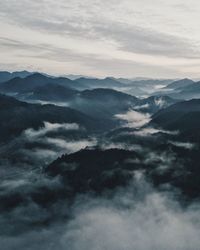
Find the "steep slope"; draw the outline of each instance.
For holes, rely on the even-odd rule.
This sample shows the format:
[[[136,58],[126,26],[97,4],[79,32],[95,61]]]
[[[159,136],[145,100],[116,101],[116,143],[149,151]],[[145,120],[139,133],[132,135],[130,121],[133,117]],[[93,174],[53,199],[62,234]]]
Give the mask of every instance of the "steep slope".
[[[143,99],[139,101],[137,106],[134,108],[142,112],[155,113],[160,110],[166,108],[175,103],[180,102],[180,100],[174,99],[167,96],[161,95],[163,96],[153,96]]]
[[[53,105],[49,105],[29,104],[24,102],[18,101],[16,99],[2,95],[0,95],[0,135],[1,141],[4,141],[20,134],[23,130],[29,128],[33,128],[37,129],[43,126],[43,122],[45,121],[53,123],[76,123],[82,126],[91,131],[101,131],[112,127],[114,123],[111,123],[92,118],[78,111],[65,107],[60,107]]]
[[[76,97],[73,101],[69,103],[70,107],[71,107],[85,113],[94,117],[99,117],[109,119],[116,114],[120,113],[121,112],[125,112],[134,106],[138,101],[139,100],[135,97],[118,91],[110,89],[99,88],[99,89],[90,90],[86,90],[82,92],[78,95]]]
[[[37,87],[33,89],[32,93],[28,96],[28,99],[40,100],[49,101],[59,101],[57,102],[64,101],[68,101],[73,98],[75,98],[76,94],[80,93],[76,90],[57,84],[45,84],[47,85]]]
[[[197,149],[190,150],[165,143],[166,144],[160,143],[157,149],[154,153],[163,156],[163,151],[171,161],[169,165],[163,159],[158,157],[154,159],[149,159],[145,163],[145,155],[131,151],[120,149],[114,149],[102,150],[97,148],[89,149],[85,149],[70,155],[64,155],[56,160],[46,167],[44,168],[44,172],[50,176],[55,177],[60,176],[62,181],[67,189],[70,190],[70,197],[72,197],[78,193],[82,193],[90,191],[101,193],[106,190],[115,188],[129,183],[133,176],[133,174],[139,170],[145,171],[147,178],[158,188],[166,184],[178,189],[183,198],[187,200],[189,199],[200,198],[200,192],[199,183],[200,179],[199,160],[199,150]],[[161,170],[160,167],[166,164],[166,169]]]
[[[96,149],[86,149],[70,155],[64,155],[45,168],[45,172],[54,177],[60,175],[63,179],[66,184],[70,186],[72,193],[83,192],[90,189],[95,191],[100,192],[108,188],[112,189],[118,186],[126,184],[131,178],[131,173],[129,173],[129,170],[134,170],[138,169],[138,164],[133,165],[126,159],[137,159],[138,156],[135,152],[117,149],[104,150]]]
[[[193,138],[194,139],[198,140],[200,133],[199,129],[200,125],[200,100],[198,99],[193,99],[193,100],[181,102],[173,105],[156,113],[152,118],[152,124],[155,124],[163,128],[173,130],[177,130],[185,134],[188,138],[188,136]]]

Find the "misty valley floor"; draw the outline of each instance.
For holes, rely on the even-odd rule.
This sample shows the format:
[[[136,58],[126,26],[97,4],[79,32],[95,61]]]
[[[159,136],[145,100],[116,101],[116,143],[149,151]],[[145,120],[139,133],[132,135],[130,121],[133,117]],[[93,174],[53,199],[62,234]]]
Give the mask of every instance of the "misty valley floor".
[[[200,83],[187,79],[177,81],[171,80],[135,80],[108,78],[102,79],[91,79],[83,78],[72,80],[62,77],[52,77],[37,73],[16,73],[6,75],[8,79],[2,78],[0,73],[0,97],[0,244],[3,250],[81,250],[180,250],[198,250],[200,245],[200,156],[199,152],[200,148]]]

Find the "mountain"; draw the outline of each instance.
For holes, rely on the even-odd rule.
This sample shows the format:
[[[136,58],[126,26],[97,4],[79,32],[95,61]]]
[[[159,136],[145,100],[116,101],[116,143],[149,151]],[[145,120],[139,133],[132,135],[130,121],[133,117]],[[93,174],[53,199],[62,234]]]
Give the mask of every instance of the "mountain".
[[[133,108],[137,110],[138,110],[142,112],[155,113],[160,110],[166,108],[175,103],[180,102],[180,100],[174,99],[167,96],[153,96],[143,99],[141,99],[138,103],[136,107]]]
[[[5,92],[27,92],[33,90],[33,88],[40,86],[42,86],[53,81],[53,79],[47,77],[41,74],[37,73],[36,73],[24,78],[16,77],[6,82],[2,83],[0,87],[0,91]]]
[[[25,70],[23,71],[16,71],[11,73],[14,79],[15,76],[16,77],[25,78],[33,74],[33,72],[30,72]]]
[[[199,129],[200,125],[200,99],[192,99],[194,100],[185,101],[177,103],[171,106],[156,113],[152,118],[151,124],[155,124],[165,129],[172,130],[176,130],[188,137],[193,138],[193,140],[199,140],[200,133]]]
[[[161,109],[165,108],[181,100],[171,98],[167,96],[153,96],[143,99],[139,99],[123,92],[114,90],[115,89],[101,88],[80,91],[57,84],[51,83],[45,85],[36,87],[32,89],[32,91],[24,94],[24,93],[15,96],[20,100],[35,101],[47,101],[51,103],[57,103],[64,106],[68,105],[69,106],[80,111],[95,117],[110,117],[120,112],[125,112],[132,109],[147,113],[154,113]]]
[[[16,77],[24,78],[32,74],[31,72],[25,71],[18,71],[10,73],[11,72],[4,71],[0,71],[0,83],[11,80],[12,79]]]
[[[132,177],[134,172],[137,172],[138,170],[145,171],[148,179],[153,183],[155,187],[166,185],[177,188],[186,200],[200,197],[200,193],[199,183],[200,179],[199,160],[199,149],[190,150],[173,145],[160,143],[156,152],[159,156],[164,151],[168,155],[172,154],[175,156],[170,166],[162,171],[158,170],[157,166],[165,164],[162,158],[158,158],[154,161],[143,162],[144,154],[122,149],[117,149],[115,148],[104,150],[98,148],[84,149],[78,152],[68,155],[66,154],[54,161],[44,168],[44,173],[52,177],[60,177],[65,187],[69,191],[68,197],[73,197],[79,193],[93,192],[100,194],[111,189],[128,184]]]
[[[84,86],[85,90],[87,87],[88,89],[101,88],[117,88],[124,87],[124,84],[114,79],[115,78],[108,77],[104,79],[91,78],[87,78],[81,77],[83,78],[76,79],[76,83],[77,82],[83,86]]]
[[[124,86],[120,89],[127,93],[140,97],[149,96],[149,95],[154,93],[156,90],[161,89],[172,82],[174,80],[168,79],[132,79],[118,78],[120,79],[116,79],[124,84]],[[163,93],[160,93],[160,95],[163,95]]]
[[[56,84],[61,85],[65,87],[71,88],[75,88],[75,82],[69,79],[61,77],[55,78],[49,77],[39,73],[35,73],[31,75],[28,75],[30,76],[24,78],[16,77],[6,82],[2,83],[0,87],[0,91],[4,93],[15,93],[15,92],[19,93],[23,93],[30,92],[34,90],[34,88],[44,86],[47,84]]]
[[[52,83],[41,86],[34,88],[32,92],[28,97],[29,101],[30,99],[37,100],[50,101],[57,102],[55,101],[62,102],[62,101],[64,102],[68,101],[75,97],[79,92],[77,90],[62,86],[63,85],[55,84],[50,84]]]
[[[39,101],[46,101],[54,103],[58,103],[59,105],[68,106],[79,111],[84,113],[90,116],[98,118],[99,117],[111,120],[116,113],[121,112],[125,112],[132,108],[137,104],[139,100],[135,97],[122,92],[111,89],[101,88],[89,90],[80,91],[62,86],[57,84],[47,84],[43,86],[36,87],[29,93],[16,96],[21,100],[26,100],[30,102],[34,100]]]
[[[127,184],[131,177],[130,170],[135,170],[139,168],[138,164],[132,164],[125,159],[137,159],[138,157],[137,152],[129,151],[118,149],[102,150],[97,148],[95,149],[85,149],[70,155],[64,155],[53,162],[45,168],[45,172],[50,175],[54,177],[61,176],[66,184],[71,188],[71,193],[84,192],[87,190],[93,190],[97,192],[101,192],[107,189],[112,189],[118,186]]]
[[[176,92],[171,94],[172,97],[176,97],[189,100],[190,99],[196,98],[200,98],[200,82],[195,82],[195,83],[188,85],[184,87],[178,88]]]
[[[69,106],[73,108],[89,115],[93,117],[97,117],[105,119],[113,119],[114,115],[119,113],[126,112],[135,105],[138,101],[139,100],[135,97],[112,89],[101,88],[97,88],[99,89],[87,90],[83,91],[78,94],[75,99],[70,102],[69,101]]]
[[[190,79],[186,78],[184,79],[180,79],[182,80],[175,81],[171,83],[164,88],[169,89],[174,89],[183,88],[187,86],[189,86],[193,84],[195,84],[193,83],[195,82]]]
[[[119,101],[117,102],[123,101],[132,102],[136,102],[138,99],[135,97],[119,91],[113,90],[115,89],[105,88],[95,88],[97,89],[90,90],[86,90],[81,92],[80,95],[83,98],[90,100],[95,100],[99,102],[114,102]]]
[[[21,134],[21,132],[28,128],[32,128],[37,129],[43,126],[43,122],[46,121],[52,123],[76,123],[85,128],[91,131],[101,131],[107,128],[110,128],[114,125],[108,121],[104,121],[97,119],[92,118],[87,115],[80,112],[76,110],[66,107],[60,107],[53,105],[27,104],[29,103],[19,101],[11,97],[8,97],[4,95],[0,95],[0,135],[1,141],[5,141]]]
[[[161,88],[153,93],[153,94],[158,96],[163,94],[175,99],[187,99],[184,94],[181,94],[181,90],[182,91],[186,88],[191,86],[196,83],[192,80],[187,78],[179,80],[175,81],[174,81],[166,86],[162,88]]]
[[[70,74],[68,75],[62,75],[62,77],[67,78],[71,80],[76,80],[80,78],[89,78],[89,77],[82,75],[78,75]]]
[[[0,83],[3,82],[7,81],[13,78],[12,75],[12,73],[5,71],[1,71],[0,74]]]
[[[134,86],[147,87],[159,85],[165,85],[169,84],[174,80],[170,79],[133,79],[131,84],[136,85]]]
[[[153,94],[156,95],[162,95],[163,93],[168,96],[175,99],[180,99],[187,100],[195,98],[200,98],[200,90],[199,86],[200,86],[199,82],[195,82],[191,80],[186,78],[186,79],[179,80],[174,82],[170,84],[166,87],[161,89],[157,92]]]

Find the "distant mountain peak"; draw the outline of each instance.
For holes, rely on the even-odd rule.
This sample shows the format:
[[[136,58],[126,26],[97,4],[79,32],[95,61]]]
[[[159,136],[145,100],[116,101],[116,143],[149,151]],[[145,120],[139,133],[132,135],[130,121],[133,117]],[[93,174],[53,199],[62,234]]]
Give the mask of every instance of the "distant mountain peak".
[[[185,79],[181,79],[173,82],[168,85],[164,88],[172,89],[175,89],[188,86],[194,83],[194,81],[188,78],[183,78]]]

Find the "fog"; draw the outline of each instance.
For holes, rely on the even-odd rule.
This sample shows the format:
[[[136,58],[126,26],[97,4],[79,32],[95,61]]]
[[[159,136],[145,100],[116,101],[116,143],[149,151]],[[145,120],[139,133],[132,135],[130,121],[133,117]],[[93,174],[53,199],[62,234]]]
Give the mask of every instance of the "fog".
[[[97,197],[89,194],[78,196],[73,206],[70,210],[70,219],[51,224],[43,229],[27,230],[22,234],[18,235],[12,234],[13,235],[5,234],[1,235],[0,243],[3,245],[5,250],[15,249],[28,250],[38,249],[45,250],[57,249],[58,250],[105,250],[109,249],[114,250],[128,249],[145,250],[153,250],[157,249],[162,250],[166,250],[170,249],[175,250],[193,250],[199,248],[200,240],[200,222],[199,215],[200,209],[199,204],[195,203],[187,207],[182,207],[175,199],[176,192],[171,189],[161,191],[157,191],[145,180],[144,173],[136,171],[133,175],[133,179],[127,188],[119,188],[113,192],[105,192],[103,196]],[[19,217],[25,221],[35,220],[34,216],[41,219],[49,215],[46,209],[37,206],[31,202],[26,209],[25,211],[23,206],[15,210],[9,215],[13,222],[17,224]],[[66,204],[58,203],[55,207],[55,215],[68,208]],[[7,227],[5,218],[5,215],[3,220],[1,214],[1,227]],[[54,182],[53,188],[59,184]],[[46,181],[46,185],[52,185]]]
[[[44,122],[44,127],[38,130],[33,130],[35,129],[30,128],[24,131],[25,136],[28,138],[33,139],[33,138],[41,136],[46,134],[51,131],[57,131],[62,129],[63,130],[79,130],[79,125],[74,123],[64,123],[60,124],[58,123],[54,123]]]
[[[136,184],[132,184],[128,190],[118,191],[112,199],[92,200],[88,201],[82,209],[79,204],[74,216],[75,218],[68,224],[67,231],[62,240],[63,244],[67,244],[70,249],[76,250],[81,249],[85,250],[92,249],[119,249],[156,250],[176,249],[186,250],[193,249],[198,249],[200,242],[200,232],[199,208],[193,207],[183,210],[179,206],[173,199],[164,194],[156,192],[143,182]]]
[[[123,114],[119,114],[115,115],[115,117],[122,120],[126,122],[125,125],[132,128],[139,128],[143,126],[148,123],[151,119],[149,114],[144,114],[133,110],[129,110],[128,112]]]
[[[96,138],[88,135],[84,127],[74,123],[51,123],[44,121],[44,126],[38,129],[29,128],[23,131],[22,134],[15,138],[9,142],[0,146],[0,175],[5,175],[7,176],[9,169],[13,169],[18,168],[19,172],[27,168],[37,168],[39,169],[45,165],[50,163],[55,160],[63,154],[69,154],[78,151],[87,147],[95,146],[97,142]]]
[[[42,127],[37,129],[29,128],[23,131],[22,134],[7,143],[0,146],[0,175],[2,179],[0,186],[0,243],[4,250],[94,250],[192,250],[199,249],[200,241],[200,203],[196,200],[186,199],[176,185],[172,186],[175,178],[184,172],[182,176],[187,177],[187,172],[191,171],[185,163],[184,152],[199,149],[197,144],[187,141],[180,141],[181,135],[179,131],[169,131],[155,127],[148,123],[152,120],[150,115],[131,110],[122,114],[118,114],[114,117],[122,121],[122,126],[99,135],[92,135],[81,125],[74,123],[51,123],[44,121]],[[64,161],[54,168],[60,167],[58,175],[54,176],[51,172],[45,171],[47,166],[63,154],[66,155],[58,160],[72,157],[72,161]],[[119,149],[119,157],[107,155],[99,160],[96,151],[101,150]],[[88,147],[95,152],[89,159],[82,158],[81,153],[71,157],[67,154],[75,153]],[[161,175],[166,172],[171,174],[169,179],[156,186],[150,174],[166,179]],[[87,178],[79,170],[79,166],[87,170],[95,173]],[[98,182],[98,177],[100,181],[100,192],[96,191],[90,183],[94,180]],[[122,179],[127,177],[127,182],[120,183],[119,178],[114,175],[117,171]],[[181,157],[177,159],[176,149],[184,149]],[[106,187],[107,176],[114,177],[107,181],[113,188]],[[86,182],[87,189],[77,186],[81,183]],[[158,105],[163,105],[162,101],[158,100]],[[78,179],[72,179],[77,173]],[[105,160],[109,156],[112,161]],[[111,185],[116,182],[117,186]]]

